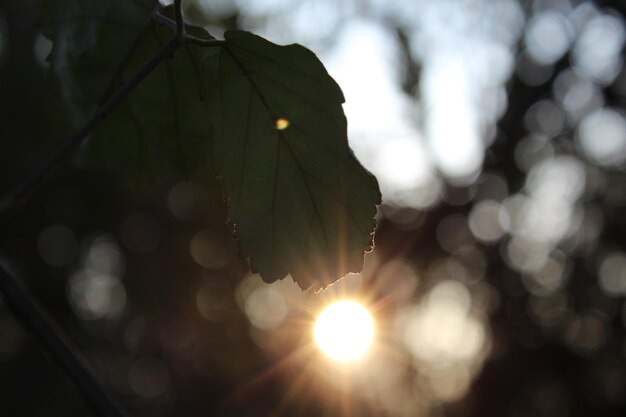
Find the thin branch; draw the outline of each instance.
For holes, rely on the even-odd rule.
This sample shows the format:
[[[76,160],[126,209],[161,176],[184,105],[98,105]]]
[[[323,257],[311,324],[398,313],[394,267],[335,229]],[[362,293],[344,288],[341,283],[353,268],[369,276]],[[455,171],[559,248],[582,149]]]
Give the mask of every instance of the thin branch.
[[[37,303],[32,295],[23,283],[9,273],[0,264],[0,291],[6,303],[14,312],[17,318],[21,320],[27,327],[33,331],[51,352],[53,356],[69,375],[80,390],[91,404],[97,415],[101,417],[130,417],[129,413],[118,406],[114,400],[107,392],[88,365],[86,361],[79,352],[63,334],[60,328],[54,323],[41,306]]]
[[[174,7],[176,27],[176,32],[178,37],[181,38],[184,36],[185,32],[185,27],[184,20],[182,14],[182,0],[174,0]]]
[[[162,8],[158,8],[153,14],[153,17],[160,23],[165,25],[175,33],[177,32],[177,26],[176,21],[167,16],[162,13]],[[187,28],[194,28],[206,31],[206,30],[203,26],[194,24],[193,23],[185,22],[184,27]],[[186,30],[182,37],[186,39],[190,38],[193,39],[198,39],[191,35],[188,35]],[[211,40],[216,38],[207,33],[206,32],[206,34]],[[213,45],[207,45],[210,46],[215,46]]]
[[[177,25],[175,21],[166,16],[162,14],[157,10],[158,11],[155,11],[153,15],[156,20],[165,25],[173,31],[176,32],[177,30]]]
[[[106,102],[101,106],[87,123],[77,132],[65,141],[43,165],[12,190],[5,194],[0,201],[0,213],[11,207],[18,202],[33,190],[53,168],[65,160],[83,143],[86,138],[148,74],[162,62],[166,59],[182,44],[178,37],[172,37],[149,61]]]
[[[183,33],[181,36],[182,41],[188,43],[206,47],[210,47],[223,46],[225,43],[225,41],[216,39],[211,36],[211,39],[204,39],[196,37],[187,33]],[[154,17],[159,23],[163,24],[176,33],[178,33],[178,26],[177,22],[166,16],[162,14],[158,11],[155,10]],[[190,26],[195,27],[194,24]]]
[[[182,13],[182,0],[175,0],[174,4],[176,21],[164,16],[157,10],[154,14],[154,18],[163,24],[176,31],[176,36],[172,37],[154,57],[148,62],[106,102],[101,106],[87,123],[77,132],[65,141],[39,169],[32,173],[23,181],[0,198],[0,214],[12,207],[34,189],[52,169],[68,158],[84,141],[87,137],[116,107],[156,66],[170,55],[184,43],[193,44],[205,47],[219,47],[224,45],[226,41],[215,39],[202,39],[186,34]]]

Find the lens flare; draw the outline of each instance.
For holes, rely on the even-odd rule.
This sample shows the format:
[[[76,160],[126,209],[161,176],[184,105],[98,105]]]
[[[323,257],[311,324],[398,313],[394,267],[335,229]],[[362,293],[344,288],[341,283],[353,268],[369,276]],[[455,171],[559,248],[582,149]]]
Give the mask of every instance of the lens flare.
[[[314,325],[314,338],[317,345],[323,353],[332,359],[343,362],[353,362],[363,357],[368,350],[373,340],[374,332],[374,323],[371,315],[365,307],[356,301],[345,300],[333,303],[321,312]]]

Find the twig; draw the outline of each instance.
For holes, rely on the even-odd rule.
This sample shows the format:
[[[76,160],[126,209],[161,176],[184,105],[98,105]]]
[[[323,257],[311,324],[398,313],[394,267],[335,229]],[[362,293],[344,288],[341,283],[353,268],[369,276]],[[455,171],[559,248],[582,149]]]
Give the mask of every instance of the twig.
[[[101,106],[87,123],[77,132],[63,143],[41,167],[30,175],[22,182],[2,197],[0,201],[0,213],[4,211],[12,206],[23,198],[41,182],[45,175],[60,163],[67,159],[73,151],[82,144],[85,139],[146,76],[164,60],[168,57],[181,45],[181,41],[178,37],[174,36],[128,81],[108,100]]]
[[[223,46],[225,43],[225,41],[216,39],[212,37],[209,39],[204,39],[196,37],[187,33],[183,33],[181,36],[182,41],[186,43],[200,45],[198,46],[210,47]],[[157,10],[153,15],[155,19],[166,26],[173,31],[176,32],[178,31],[178,26],[176,22],[170,18],[162,14]]]
[[[10,274],[0,264],[0,292],[3,296],[7,305],[13,310],[17,318],[33,331],[51,352],[60,365],[64,368],[80,390],[91,404],[97,415],[101,417],[131,417],[128,412],[119,407],[90,369],[86,361],[79,352],[63,334],[61,330],[49,317],[42,307],[36,302],[33,296],[22,282]]]
[[[200,45],[200,46],[209,47],[223,46],[226,42],[224,40],[212,39],[203,39],[199,38],[186,34],[185,34],[183,38],[186,43]]]
[[[207,33],[205,35],[210,39],[201,39],[189,34],[185,30],[185,32],[182,36],[183,40],[188,42],[210,47],[215,46],[220,46],[225,41],[221,41],[214,39],[216,38]],[[177,23],[169,17],[163,14],[160,8],[153,13],[153,17],[160,23],[165,25],[175,33],[177,32]],[[194,28],[204,30],[204,27],[191,23],[187,22],[184,24],[185,28]],[[208,42],[212,40],[216,40],[218,42],[214,43]]]
[[[174,7],[176,27],[176,33],[179,38],[183,37],[185,33],[185,29],[184,20],[182,14],[182,0],[174,0]]]
[[[176,32],[177,30],[177,26],[175,21],[166,16],[162,14],[161,14],[159,10],[158,10],[153,13],[153,16],[156,20],[165,25],[173,31]]]

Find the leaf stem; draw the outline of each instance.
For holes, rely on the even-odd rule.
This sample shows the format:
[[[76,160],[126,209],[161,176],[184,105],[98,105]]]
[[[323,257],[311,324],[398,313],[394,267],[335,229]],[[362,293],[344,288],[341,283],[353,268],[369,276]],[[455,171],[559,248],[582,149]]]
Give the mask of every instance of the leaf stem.
[[[186,43],[200,45],[200,46],[209,47],[223,46],[226,42],[224,40],[212,39],[203,39],[192,36],[186,34],[183,38]]]
[[[0,199],[0,212],[4,211],[18,202],[34,189],[52,169],[68,158],[84,141],[87,137],[128,95],[135,87],[163,61],[169,57],[181,44],[181,40],[175,35],[129,80],[99,108],[87,123],[77,132],[65,141],[39,169],[32,173],[24,180]]]
[[[24,284],[5,270],[4,266],[0,264],[0,291],[6,303],[23,323],[35,333],[73,380],[79,389],[91,404],[96,414],[101,417],[130,417],[129,413],[118,406],[114,400],[107,392],[102,384],[90,369],[86,361],[79,352],[63,334],[59,328],[36,301]]]
[[[209,47],[223,46],[225,43],[225,41],[216,39],[211,36],[211,39],[204,39],[193,36],[186,33],[178,34],[178,23],[166,16],[162,14],[157,10],[154,14],[154,18],[160,23],[166,26],[176,33],[180,37],[181,41],[191,44],[195,44],[200,46]]]
[[[174,0],[174,7],[176,27],[176,33],[179,38],[184,37],[185,33],[185,27],[184,20],[182,14],[182,0]]]
[[[166,16],[162,14],[158,10],[154,12],[153,16],[156,20],[165,25],[173,31],[176,32],[177,30],[177,26],[175,21]]]

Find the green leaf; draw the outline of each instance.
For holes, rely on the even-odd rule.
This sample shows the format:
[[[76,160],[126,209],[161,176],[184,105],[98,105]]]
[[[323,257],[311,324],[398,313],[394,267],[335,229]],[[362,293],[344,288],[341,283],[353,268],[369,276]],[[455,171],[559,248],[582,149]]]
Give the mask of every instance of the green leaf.
[[[323,288],[350,272],[358,272],[362,269],[363,253],[373,248],[374,215],[381,196],[376,179],[360,165],[348,146],[346,120],[342,108],[343,94],[317,57],[310,51],[299,45],[278,46],[255,35],[242,31],[230,31],[225,34],[226,44],[219,54],[219,78],[214,90],[213,118],[215,123],[214,154],[218,171],[222,175],[229,202],[230,220],[234,225],[242,256],[249,257],[252,265],[268,283],[290,274],[302,288]]]
[[[291,274],[302,288],[323,288],[345,274],[362,270],[363,254],[373,247],[374,217],[380,198],[377,182],[358,162],[348,146],[342,92],[313,53],[299,45],[278,46],[247,32],[233,31],[226,34],[225,46],[220,50],[185,43],[140,83],[128,97],[91,135],[86,153],[91,159],[137,178],[196,172],[210,165],[209,158],[214,160],[228,199],[230,220],[234,225],[241,252],[268,283]],[[51,69],[57,75],[76,127],[82,126],[102,103],[130,79],[172,36],[171,29],[156,23],[152,16],[155,1],[151,0],[53,0],[44,2],[45,34],[52,40]],[[188,33],[198,38],[210,39],[203,29],[188,28]]]
[[[122,104],[92,136],[89,146],[91,160],[120,169],[137,179],[152,179],[176,175],[190,175],[209,165],[210,155],[210,123],[207,104],[202,87],[202,80],[206,60],[217,59],[217,50],[189,45],[182,45],[172,56],[160,65],[141,83],[136,88]],[[120,84],[127,80],[161,48],[172,35],[170,28],[153,25],[142,35],[137,51],[126,61],[119,80]]]
[[[217,59],[215,48],[203,48],[191,45],[184,45],[141,82],[122,104],[92,133],[87,144],[86,154],[89,163],[108,167],[136,180],[148,180],[175,175],[188,175],[209,164],[210,144],[208,109],[202,93],[201,80],[207,60]],[[60,83],[75,129],[82,127],[99,106],[135,74],[173,35],[172,30],[156,22],[153,17],[156,0],[45,0],[43,6],[44,32],[54,43],[49,59],[52,69]],[[197,37],[208,36],[203,30],[191,29]]]
[[[114,86],[115,75],[122,70],[130,54],[137,49],[139,39],[151,24],[153,11],[157,0],[125,0],[109,1],[87,0],[42,0],[40,6],[44,33],[53,43],[53,48],[48,59],[52,71],[60,82],[61,90],[69,108],[72,122],[80,126],[96,109],[111,91]]]

